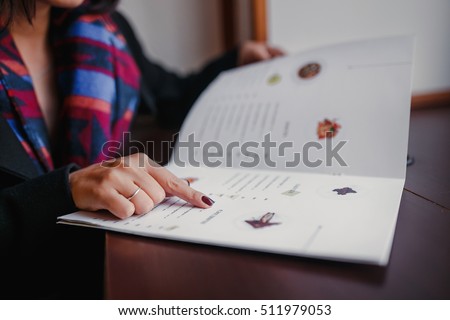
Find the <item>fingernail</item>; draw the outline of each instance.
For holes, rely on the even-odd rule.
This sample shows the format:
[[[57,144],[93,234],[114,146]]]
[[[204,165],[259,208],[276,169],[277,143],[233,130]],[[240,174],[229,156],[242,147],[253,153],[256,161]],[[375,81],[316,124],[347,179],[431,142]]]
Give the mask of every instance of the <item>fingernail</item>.
[[[203,202],[209,206],[211,206],[216,202],[210,198],[206,196],[203,196],[202,199]]]

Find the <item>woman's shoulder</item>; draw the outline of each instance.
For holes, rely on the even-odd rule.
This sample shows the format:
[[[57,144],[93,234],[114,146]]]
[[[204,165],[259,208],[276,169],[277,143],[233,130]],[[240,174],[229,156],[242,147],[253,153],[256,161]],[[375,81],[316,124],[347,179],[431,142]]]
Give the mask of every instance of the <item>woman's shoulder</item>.
[[[123,46],[125,42],[116,23],[112,18],[110,12],[98,13],[89,11],[80,7],[79,9],[69,10],[55,10],[52,21],[54,26],[55,36],[60,39],[63,38],[86,38],[108,44],[114,43],[114,45],[119,47]]]

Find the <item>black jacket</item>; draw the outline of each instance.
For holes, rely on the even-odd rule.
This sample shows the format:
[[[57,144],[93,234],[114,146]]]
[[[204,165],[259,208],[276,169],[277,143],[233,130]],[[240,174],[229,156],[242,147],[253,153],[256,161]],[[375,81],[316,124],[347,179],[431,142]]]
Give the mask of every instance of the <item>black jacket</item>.
[[[62,239],[57,236],[56,217],[78,210],[73,203],[67,177],[71,171],[76,169],[76,165],[68,165],[38,177],[33,164],[5,120],[0,117],[0,272],[0,297],[39,297],[45,288],[40,287],[48,282],[37,284],[37,280],[55,276],[55,269],[65,268],[58,256],[58,247]],[[127,40],[130,49],[142,73],[141,96],[141,107],[153,111],[164,125],[176,126],[180,124],[191,106],[201,92],[221,71],[235,67],[237,59],[237,49],[207,65],[201,72],[185,77],[180,77],[174,73],[167,71],[144,56],[141,46],[128,22],[118,13],[111,14]]]

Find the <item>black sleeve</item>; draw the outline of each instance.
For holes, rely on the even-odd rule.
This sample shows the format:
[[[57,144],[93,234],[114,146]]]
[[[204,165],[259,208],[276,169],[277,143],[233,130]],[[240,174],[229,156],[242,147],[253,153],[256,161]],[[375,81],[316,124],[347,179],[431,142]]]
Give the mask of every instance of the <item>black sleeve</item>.
[[[238,50],[237,48],[225,54],[221,57],[209,63],[199,72],[183,77],[168,71],[159,65],[152,62],[144,55],[142,48],[134,32],[129,24],[120,13],[116,12],[111,15],[126,39],[129,47],[142,73],[142,78],[141,97],[144,104],[153,111],[157,112],[158,118],[163,125],[174,127],[181,124],[192,105],[201,93],[220,72],[236,67],[237,63]]]
[[[57,217],[77,210],[71,195],[68,176],[70,172],[78,168],[74,165],[69,165],[46,174],[0,190],[0,299],[102,299],[103,280],[104,234],[95,230],[56,225]]]
[[[11,187],[0,189],[0,261],[14,264],[14,259],[26,259],[27,255],[42,251],[42,247],[54,240],[57,216],[73,212],[77,210],[72,198],[69,185],[68,178],[70,172],[76,169],[76,165],[70,165],[33,179],[25,181]]]

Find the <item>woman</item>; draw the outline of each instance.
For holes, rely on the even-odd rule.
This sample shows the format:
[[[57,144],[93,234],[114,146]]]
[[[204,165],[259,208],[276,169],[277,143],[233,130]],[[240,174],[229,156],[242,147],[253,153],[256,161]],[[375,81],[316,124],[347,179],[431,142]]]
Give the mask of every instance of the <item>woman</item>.
[[[168,72],[145,57],[131,28],[123,17],[113,11],[117,1],[47,0],[0,0],[0,105],[0,261],[8,274],[17,273],[17,266],[43,255],[49,260],[40,270],[46,270],[55,261],[52,244],[59,241],[55,234],[55,217],[78,210],[107,210],[121,219],[149,211],[169,194],[177,196],[199,207],[208,208],[215,202],[140,153],[108,162],[109,154],[102,147],[105,142],[120,139],[123,132],[128,130],[139,101],[147,107],[158,110],[160,118],[166,122],[179,122],[199,94],[219,72],[236,66],[281,55],[279,51],[258,43],[248,43],[210,64],[200,73],[184,78]]]

